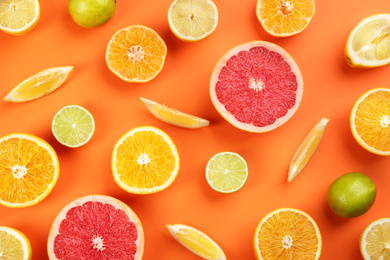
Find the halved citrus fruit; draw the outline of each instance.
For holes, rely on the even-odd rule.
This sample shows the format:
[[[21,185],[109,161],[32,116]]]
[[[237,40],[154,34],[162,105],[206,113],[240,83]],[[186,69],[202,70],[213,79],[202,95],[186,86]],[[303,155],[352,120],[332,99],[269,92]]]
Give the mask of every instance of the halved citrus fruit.
[[[353,135],[357,142],[364,148],[370,152],[378,155],[389,156],[390,154],[390,88],[376,88],[368,91],[361,96],[355,103],[352,109],[350,119],[350,127]]]
[[[86,109],[78,105],[67,105],[60,109],[56,114],[53,119],[52,124],[52,132],[55,138],[62,144],[68,147],[74,148],[79,147],[87,143],[92,137],[94,133],[95,129],[95,124],[94,119],[91,113]]]
[[[269,213],[261,220],[256,229],[254,235],[254,252],[257,259],[262,260],[281,259],[279,260],[289,259],[316,260],[320,258],[322,246],[322,239],[319,228],[314,220],[306,213],[300,210],[292,208],[280,208]]]
[[[181,127],[188,128],[198,128],[210,125],[208,120],[185,113],[150,100],[141,97],[140,99],[149,111],[158,119],[170,124]]]
[[[234,126],[240,129],[251,132],[265,132],[270,131],[284,124],[294,115],[300,104],[303,93],[303,80],[299,69],[296,63],[288,53],[278,45],[269,42],[261,41],[253,41],[238,46],[227,52],[219,61],[213,70],[210,82],[210,94],[212,102],[219,113],[230,123]]]
[[[213,1],[209,0],[174,0],[169,9],[168,14],[168,19],[169,25],[172,31],[179,39],[192,42],[202,40],[208,36],[216,29],[218,22],[218,10]]]
[[[315,4],[314,0],[257,0],[256,13],[258,19],[265,31],[270,34],[277,37],[285,37],[295,35],[303,31],[307,27],[315,13]]]
[[[328,118],[322,118],[313,128],[306,137],[294,155],[289,167],[288,178],[288,182],[291,182],[303,169],[310,160],[317,148],[322,138],[329,120]]]
[[[4,101],[17,102],[21,102],[30,101],[42,97],[51,93],[60,87],[65,82],[73,68],[73,66],[67,66],[63,67],[56,67],[47,69],[40,72],[28,78],[19,84],[13,89],[4,97]]]
[[[207,235],[201,231],[190,226],[181,224],[175,224],[171,225],[166,225],[171,235],[181,244],[195,254],[205,259],[214,260],[226,260],[226,257],[223,251],[216,242]]]
[[[163,39],[159,36],[157,32],[150,28],[140,25],[134,25],[123,29],[118,30],[112,37],[107,46],[105,58],[109,69],[117,76],[121,79],[127,82],[140,83],[149,81],[155,78],[161,71],[164,65],[167,53],[167,47]]]
[[[76,199],[63,208],[57,216],[53,223],[49,234],[47,247],[49,259],[53,260],[62,259],[74,260],[87,259],[129,259],[138,260],[142,259],[144,248],[144,234],[142,225],[136,213],[126,204],[119,200],[109,196],[103,195],[91,195]]]
[[[40,6],[38,0],[3,0],[0,4],[0,30],[13,35],[22,35],[27,33],[33,29],[37,24],[39,20],[40,16]]]
[[[390,233],[390,218],[382,218],[371,222],[370,224],[366,226],[361,235],[359,243],[360,249],[362,255],[365,260],[382,260],[389,259],[390,253],[390,247],[389,249],[390,242],[390,238],[388,234]]]
[[[4,226],[0,226],[0,255],[1,259],[24,260],[32,260],[32,252],[31,245],[28,238],[20,231],[16,229],[9,227]]]
[[[164,190],[170,186],[176,178],[179,170],[180,161],[178,152],[174,143],[170,137],[165,132],[158,128],[150,126],[141,126],[133,129],[128,132],[119,139],[115,145],[113,151],[111,165],[114,179],[121,188],[130,193],[139,194],[148,194],[158,192]]]
[[[41,201],[49,195],[56,183],[59,176],[59,162],[56,153],[50,144],[38,137],[30,134],[20,133],[15,133],[4,136],[0,138],[0,204],[9,207],[25,207],[34,205]]]
[[[371,16],[364,19],[357,24],[350,33],[346,43],[344,54],[347,62],[352,67],[363,67],[368,68],[382,66],[390,63],[390,13],[383,13]]]

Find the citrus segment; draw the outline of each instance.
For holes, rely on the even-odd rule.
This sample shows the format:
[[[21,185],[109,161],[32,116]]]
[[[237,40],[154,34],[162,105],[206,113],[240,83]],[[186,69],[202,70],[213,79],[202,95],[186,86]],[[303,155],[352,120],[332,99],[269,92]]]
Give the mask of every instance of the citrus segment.
[[[350,127],[355,140],[364,148],[370,152],[379,155],[386,156],[390,155],[390,88],[376,88],[368,91],[358,98],[352,109],[350,119]]]
[[[179,155],[175,145],[170,137],[164,132],[156,127],[148,126],[144,126],[134,128],[121,137],[116,143],[113,151],[111,165],[114,179],[120,187],[128,192],[136,194],[147,194],[161,191],[169,187],[175,179],[179,170]]]
[[[29,134],[19,133],[15,133],[4,136],[0,138],[0,204],[9,207],[25,207],[34,205],[46,198],[52,190],[57,181],[59,174],[59,162],[56,154],[53,148],[47,142],[40,138]]]
[[[356,25],[350,33],[347,40],[344,53],[347,63],[352,67],[364,67],[368,68],[382,66],[390,63],[390,14],[386,13],[378,14],[365,18]]]
[[[231,193],[237,191],[242,188],[246,181],[248,176],[248,169],[246,161],[239,154],[231,152],[221,152],[213,156],[208,162],[206,168],[206,177],[207,181],[211,187],[215,190],[219,192],[226,193]]]
[[[315,13],[315,4],[314,0],[257,0],[256,13],[258,19],[265,31],[271,35],[278,37],[285,37],[295,35],[303,31],[307,27]]]
[[[65,82],[73,68],[72,66],[66,66],[64,67],[56,67],[44,70],[28,78],[15,87],[11,92],[4,97],[4,101],[17,102],[21,102],[30,101],[42,97],[51,93],[57,89]]]
[[[4,226],[0,226],[0,253],[1,259],[24,260],[32,260],[32,254],[31,245],[27,237],[20,231],[16,229],[9,227]]]
[[[49,259],[53,260],[62,259],[76,260],[85,259],[129,259],[138,260],[142,259],[144,248],[144,234],[141,222],[133,210],[126,204],[121,201],[109,196],[101,195],[91,195],[76,199],[62,209],[54,221],[49,234],[47,247]]]
[[[87,143],[92,137],[95,130],[95,124],[94,119],[92,115],[89,111],[82,107],[77,105],[69,105],[60,109],[56,114],[53,119],[52,124],[52,132],[55,138],[62,144],[66,146],[74,148],[79,147]]]
[[[0,30],[13,35],[22,35],[27,33],[33,29],[37,24],[39,20],[40,16],[40,6],[38,0],[2,0],[0,4]]]
[[[179,224],[175,224],[171,225],[166,225],[171,235],[181,244],[192,252],[201,257],[205,259],[216,260],[225,260],[226,257],[223,251],[216,242],[212,240],[209,236],[199,230],[187,225]]]
[[[109,69],[121,79],[127,82],[141,83],[150,81],[158,75],[162,69],[166,58],[167,48],[163,39],[152,29],[141,25],[134,25],[129,27],[119,30],[113,35],[107,46],[105,58]]]
[[[291,162],[289,167],[288,178],[288,182],[291,182],[303,169],[310,160],[314,154],[322,138],[329,120],[326,118],[322,118],[314,127],[309,133],[304,140],[298,149],[293,158]]]
[[[382,218],[371,222],[363,231],[360,237],[359,245],[360,247],[360,251],[362,255],[365,260],[384,260],[389,259],[390,255],[390,250],[389,246],[390,242],[390,238],[388,235],[390,232],[390,218]]]
[[[237,46],[226,53],[219,61],[213,70],[210,82],[210,94],[212,102],[219,113],[230,123],[234,126],[240,129],[251,132],[265,132],[270,131],[282,125],[292,117],[300,105],[303,93],[303,81],[299,68],[289,54],[279,46],[269,42],[261,41],[253,41]]]
[[[152,114],[158,119],[170,124],[181,127],[188,128],[198,128],[210,125],[209,124],[209,121],[205,119],[191,115],[187,114],[177,110],[147,99],[140,97],[141,101]]]
[[[285,259],[295,259],[310,260],[319,259],[320,257],[322,246],[322,239],[319,228],[313,218],[306,213],[300,210],[291,208],[280,208],[269,213],[261,220],[256,229],[254,235],[254,251],[256,258],[260,260]]]
[[[216,5],[210,0],[174,0],[169,9],[168,14],[168,19],[169,25],[173,33],[180,39],[186,41],[198,41],[203,39],[210,35],[216,28],[218,23],[218,10]]]

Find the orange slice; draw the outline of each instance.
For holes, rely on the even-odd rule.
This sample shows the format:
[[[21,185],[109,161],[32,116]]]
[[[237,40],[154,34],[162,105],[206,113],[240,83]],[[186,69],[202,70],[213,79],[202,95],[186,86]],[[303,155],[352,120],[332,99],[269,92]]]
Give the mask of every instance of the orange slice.
[[[147,99],[140,97],[141,101],[152,114],[158,119],[170,124],[181,127],[188,128],[198,128],[210,125],[209,124],[209,121],[205,119],[184,113],[177,110]]]
[[[134,25],[118,31],[113,35],[107,46],[105,58],[109,69],[121,79],[127,82],[140,83],[150,81],[158,75],[162,69],[166,58],[167,48],[163,39],[152,29],[141,25]]]
[[[390,154],[390,88],[376,88],[368,91],[361,96],[355,103],[352,109],[350,119],[350,127],[355,140],[364,148],[370,152],[378,155],[389,156]]]
[[[39,20],[40,16],[40,6],[38,0],[2,0],[0,4],[0,30],[13,35],[22,35],[27,33],[33,29],[37,24]]]
[[[46,198],[52,190],[57,181],[59,174],[59,162],[56,154],[54,150],[47,142],[40,138],[30,134],[18,133],[4,136],[0,138],[0,204],[9,207],[25,207],[34,205]]]
[[[307,136],[302,143],[295,154],[290,164],[289,169],[288,178],[288,182],[291,182],[303,169],[309,161],[315,152],[320,142],[325,131],[327,125],[330,120],[326,118],[322,118],[314,127]]]
[[[0,255],[2,259],[26,260],[32,260],[32,251],[30,242],[28,238],[20,231],[16,229],[9,227],[4,226],[0,226]]]
[[[309,260],[316,260],[320,258],[322,246],[322,239],[319,228],[314,220],[306,213],[300,210],[291,208],[280,208],[269,213],[261,220],[256,229],[254,235],[254,250],[256,258],[260,260],[271,260],[275,259],[284,260],[292,259]]]
[[[285,37],[295,35],[303,31],[308,25],[315,13],[315,4],[314,0],[257,0],[256,13],[258,19],[265,31],[271,35],[278,37]]]
[[[368,224],[361,234],[359,244],[361,253],[364,259],[365,260],[381,260],[388,259],[390,254],[390,250],[389,246],[390,242],[390,239],[388,235],[390,232],[390,218],[383,218],[372,221],[369,225]]]
[[[28,78],[22,82],[13,89],[4,97],[4,101],[17,102],[24,102],[34,100],[40,98],[49,94],[58,89],[65,82],[73,68],[73,66],[67,66],[63,67],[56,67],[47,69],[40,72]]]
[[[156,127],[148,126],[144,126],[134,128],[121,137],[117,142],[113,151],[111,165],[114,179],[119,186],[128,192],[136,194],[147,194],[161,191],[169,187],[175,179],[179,170],[179,155],[175,145],[170,137],[164,132]]]

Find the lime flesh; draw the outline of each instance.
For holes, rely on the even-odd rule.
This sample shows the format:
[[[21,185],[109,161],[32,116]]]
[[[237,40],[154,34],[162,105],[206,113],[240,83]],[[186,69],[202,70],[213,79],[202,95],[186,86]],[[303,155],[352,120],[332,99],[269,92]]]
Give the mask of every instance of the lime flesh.
[[[79,25],[86,28],[91,28],[98,27],[104,24],[110,20],[113,16],[115,12],[116,8],[116,0],[69,0],[68,5],[68,9],[69,13],[75,22]]]

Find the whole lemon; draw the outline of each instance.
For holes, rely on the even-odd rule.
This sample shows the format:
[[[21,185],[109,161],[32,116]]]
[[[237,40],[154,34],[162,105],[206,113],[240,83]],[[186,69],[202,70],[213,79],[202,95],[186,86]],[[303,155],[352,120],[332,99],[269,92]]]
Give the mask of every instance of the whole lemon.
[[[68,9],[69,13],[75,22],[79,25],[86,28],[92,28],[100,26],[104,24],[110,20],[113,16],[115,12],[116,8],[116,0],[69,0],[68,5]]]
[[[352,172],[343,175],[336,179],[330,186],[328,190],[327,197],[328,203],[331,209],[338,215],[345,218],[350,218],[359,216],[363,214],[369,210],[374,203],[376,196],[376,187],[374,183],[367,175],[357,172]]]

